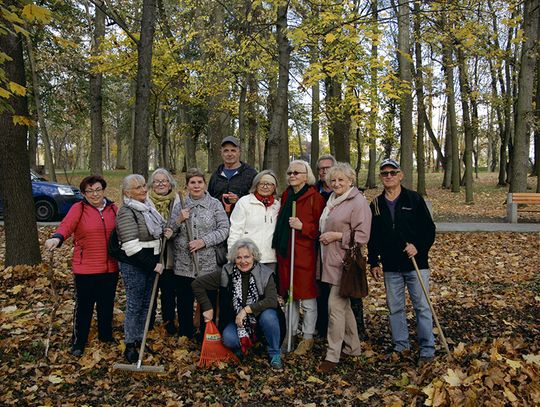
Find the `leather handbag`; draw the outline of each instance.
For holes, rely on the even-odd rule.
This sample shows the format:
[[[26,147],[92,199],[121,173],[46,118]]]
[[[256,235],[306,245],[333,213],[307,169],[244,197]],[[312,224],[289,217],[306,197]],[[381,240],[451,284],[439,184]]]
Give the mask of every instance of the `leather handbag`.
[[[214,246],[214,247],[216,258],[216,262],[219,267],[221,267],[226,264],[227,264],[228,261],[227,256],[227,242],[226,240]]]
[[[354,298],[358,299],[366,297],[368,293],[367,272],[366,274],[367,266],[366,245],[360,245],[354,240],[355,233],[354,229],[351,232],[349,247],[346,251],[345,257],[343,261],[342,274],[340,284],[339,295],[343,297]]]

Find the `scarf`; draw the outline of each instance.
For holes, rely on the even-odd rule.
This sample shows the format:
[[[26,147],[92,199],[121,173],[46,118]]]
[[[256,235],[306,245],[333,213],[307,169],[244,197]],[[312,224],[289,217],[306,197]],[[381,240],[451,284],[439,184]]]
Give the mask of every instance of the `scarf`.
[[[171,190],[167,195],[160,195],[151,190],[149,196],[156,209],[159,213],[164,219],[168,219],[170,214],[170,204],[175,198],[175,192]]]
[[[151,204],[147,197],[144,203],[127,197],[123,197],[124,204],[132,209],[142,213],[148,230],[150,234],[156,239],[159,239],[163,231],[163,228],[165,224],[165,220],[159,213]]]
[[[259,298],[258,292],[253,275],[249,272],[249,279],[247,297],[245,303],[243,302],[242,281],[242,272],[234,265],[231,278],[232,282],[232,304],[235,315],[236,315],[246,306],[257,302]],[[253,346],[256,341],[256,319],[253,314],[247,314],[242,323],[242,327],[237,327],[237,331],[241,347],[242,354],[247,354],[247,349]]]
[[[328,216],[333,209],[333,208],[337,206],[346,200],[354,187],[350,187],[347,191],[340,196],[336,196],[335,191],[331,194],[324,209],[319,221],[319,225],[321,233],[326,232],[326,226],[325,224]]]
[[[267,196],[263,196],[261,195],[257,192],[254,193],[254,194],[257,199],[264,204],[266,208],[272,206],[275,200],[274,196],[273,195]]]
[[[278,217],[272,243],[272,247],[276,249],[277,253],[284,257],[286,257],[288,253],[290,234],[291,229],[289,223],[289,219],[292,215],[292,211],[293,201],[297,201],[301,196],[307,192],[310,186],[306,184],[295,194],[293,189],[289,187],[287,199],[283,205],[280,213]]]

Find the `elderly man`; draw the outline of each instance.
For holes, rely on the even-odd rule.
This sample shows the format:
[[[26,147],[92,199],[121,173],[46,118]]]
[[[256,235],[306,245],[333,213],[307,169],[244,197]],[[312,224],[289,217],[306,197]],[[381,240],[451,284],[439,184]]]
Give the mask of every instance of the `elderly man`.
[[[376,280],[384,278],[391,331],[394,351],[400,353],[410,348],[405,301],[405,287],[407,287],[416,316],[418,342],[420,347],[419,364],[432,360],[435,351],[432,318],[432,314],[411,260],[415,257],[426,287],[429,291],[429,279],[428,252],[435,239],[435,226],[424,200],[417,192],[409,190],[401,186],[403,175],[397,162],[391,159],[384,159],[380,166],[380,178],[384,187],[384,192],[372,201],[370,206],[373,214],[370,238],[368,245],[371,273]]]
[[[327,171],[336,164],[336,159],[330,154],[326,154],[319,157],[317,161],[317,165],[318,173],[319,178],[315,186],[326,202],[333,190],[327,184],[325,179]]]
[[[221,145],[221,155],[223,162],[211,176],[208,187],[208,191],[211,196],[219,200],[223,205],[229,217],[234,206],[240,197],[247,195],[252,184],[253,179],[258,172],[247,164],[240,161],[241,150],[239,141],[236,137],[228,136],[223,139]]]

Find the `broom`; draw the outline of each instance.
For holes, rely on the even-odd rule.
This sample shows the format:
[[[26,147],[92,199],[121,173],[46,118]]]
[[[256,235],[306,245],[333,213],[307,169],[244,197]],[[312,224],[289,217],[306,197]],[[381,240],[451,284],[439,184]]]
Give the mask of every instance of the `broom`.
[[[232,361],[238,364],[239,360],[235,354],[228,348],[224,346],[221,339],[221,335],[213,321],[207,321],[201,352],[200,360],[198,366],[201,367],[209,367],[220,362]]]

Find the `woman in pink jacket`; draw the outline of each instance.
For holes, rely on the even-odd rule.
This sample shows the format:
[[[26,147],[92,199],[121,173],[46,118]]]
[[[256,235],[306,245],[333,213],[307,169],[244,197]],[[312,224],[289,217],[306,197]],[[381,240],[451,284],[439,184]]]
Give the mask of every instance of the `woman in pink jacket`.
[[[328,347],[326,357],[318,368],[322,372],[326,372],[335,368],[340,359],[342,353],[349,355],[359,355],[361,351],[356,322],[349,298],[340,297],[339,293],[343,262],[351,237],[351,231],[354,231],[354,240],[360,244],[367,244],[369,239],[371,223],[371,212],[368,202],[360,191],[354,186],[355,178],[355,173],[348,163],[338,163],[326,173],[326,181],[333,191],[320,218],[322,270],[321,280],[331,286],[328,304],[329,323],[327,335]]]
[[[94,308],[96,304],[98,324],[98,339],[103,342],[113,342],[112,327],[114,301],[118,277],[118,265],[116,260],[108,255],[107,249],[110,234],[115,227],[115,222],[117,206],[103,195],[108,183],[100,176],[92,175],[83,179],[80,184],[80,189],[84,196],[84,200],[73,205],[51,238],[44,243],[45,249],[52,250],[62,245],[65,239],[74,236],[73,246],[72,270],[74,275],[75,289],[75,303],[73,327],[72,347],[71,351],[74,356],[78,357],[82,355],[88,338]]]

